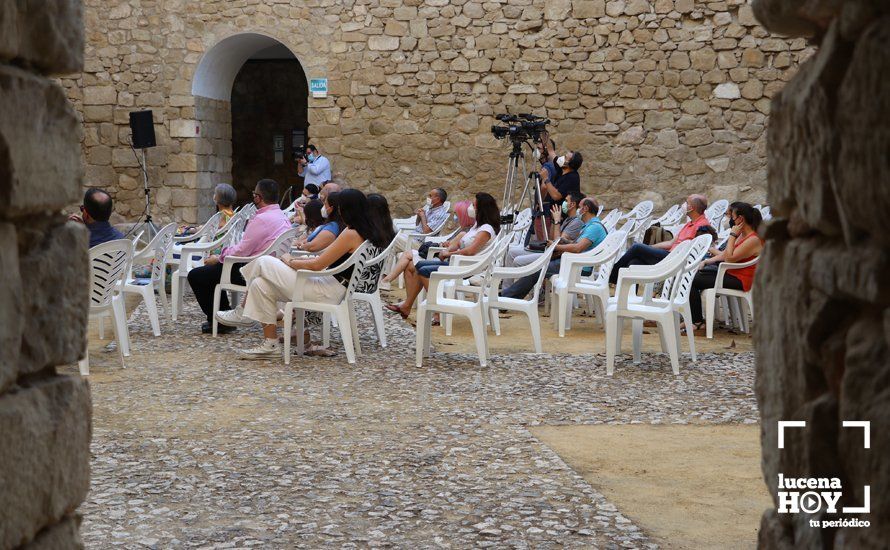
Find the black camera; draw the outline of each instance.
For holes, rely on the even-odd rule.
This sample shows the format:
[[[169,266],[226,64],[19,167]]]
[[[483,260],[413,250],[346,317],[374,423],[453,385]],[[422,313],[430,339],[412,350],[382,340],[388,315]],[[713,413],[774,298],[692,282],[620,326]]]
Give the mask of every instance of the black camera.
[[[530,139],[535,142],[540,141],[541,133],[546,132],[546,125],[550,123],[550,120],[536,115],[526,113],[517,115],[503,114],[498,114],[495,118],[502,124],[491,126],[491,132],[496,139],[504,139],[508,137],[514,141],[526,141]]]
[[[303,159],[307,159],[308,161],[307,154],[307,148],[304,146],[299,146],[294,148],[293,157],[295,162],[298,162]]]

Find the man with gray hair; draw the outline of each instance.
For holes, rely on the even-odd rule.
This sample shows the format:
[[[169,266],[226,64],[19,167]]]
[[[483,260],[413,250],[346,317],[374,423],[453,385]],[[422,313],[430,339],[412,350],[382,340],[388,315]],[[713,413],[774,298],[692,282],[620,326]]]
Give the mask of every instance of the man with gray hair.
[[[687,197],[685,204],[686,213],[690,220],[677,234],[674,239],[650,245],[640,244],[634,244],[614,265],[610,275],[610,283],[617,283],[619,269],[633,265],[654,265],[666,257],[673,248],[683,241],[694,239],[698,234],[700,228],[709,226],[709,222],[704,213],[708,206],[707,198],[699,194],[694,194]]]

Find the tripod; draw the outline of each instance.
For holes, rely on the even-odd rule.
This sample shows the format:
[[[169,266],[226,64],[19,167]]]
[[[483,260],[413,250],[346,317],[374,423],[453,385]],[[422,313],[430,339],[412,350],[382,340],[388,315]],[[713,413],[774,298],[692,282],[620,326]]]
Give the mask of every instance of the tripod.
[[[506,225],[511,229],[518,213],[523,209],[527,202],[528,206],[532,211],[533,225],[535,219],[543,216],[543,201],[540,191],[541,180],[539,172],[533,170],[526,173],[525,155],[522,149],[523,140],[512,140],[512,150],[509,156],[503,203],[504,207],[503,212],[505,216],[509,216],[509,221]],[[514,196],[518,188],[517,182],[521,176],[520,174],[527,174],[524,185],[518,197]],[[534,161],[537,162],[540,157],[540,152],[536,147],[532,147]]]
[[[143,179],[145,202],[145,207],[143,220],[137,223],[133,228],[140,228],[140,230],[146,233],[149,241],[158,233],[158,227],[152,222],[151,210],[150,189],[148,181],[147,166],[146,159],[145,148],[141,148],[141,163],[136,152],[131,142],[131,148],[137,157],[143,175]]]

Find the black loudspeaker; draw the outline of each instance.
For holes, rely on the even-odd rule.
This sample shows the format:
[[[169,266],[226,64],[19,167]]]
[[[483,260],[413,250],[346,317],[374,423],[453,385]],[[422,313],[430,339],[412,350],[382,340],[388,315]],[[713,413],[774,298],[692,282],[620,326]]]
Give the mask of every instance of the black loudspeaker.
[[[143,111],[135,111],[129,113],[131,132],[132,130],[132,143],[134,148],[142,149],[156,146],[156,141],[153,123],[153,113],[150,109]]]

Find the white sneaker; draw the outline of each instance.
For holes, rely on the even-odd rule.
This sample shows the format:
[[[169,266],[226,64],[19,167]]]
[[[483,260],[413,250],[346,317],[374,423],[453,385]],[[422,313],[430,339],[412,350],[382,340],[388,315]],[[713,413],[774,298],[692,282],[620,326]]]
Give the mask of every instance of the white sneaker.
[[[268,358],[282,357],[282,347],[277,340],[264,339],[262,344],[256,347],[244,350],[239,350],[238,354],[242,359],[255,360],[270,359]]]
[[[252,327],[256,322],[243,316],[243,308],[240,306],[232,310],[224,311],[220,311],[216,313],[216,318],[218,322],[224,325],[234,327]]]

